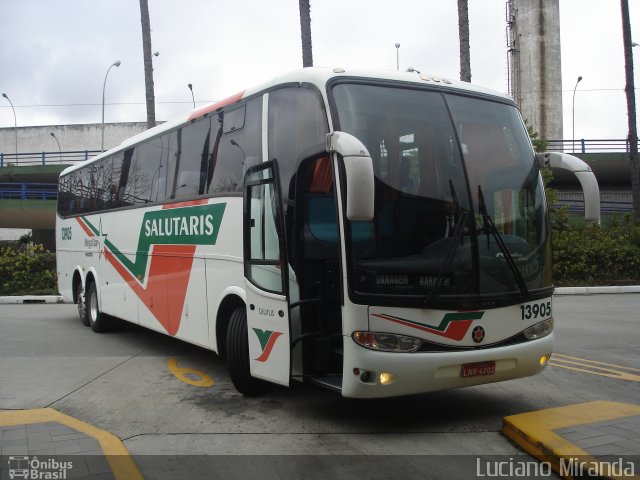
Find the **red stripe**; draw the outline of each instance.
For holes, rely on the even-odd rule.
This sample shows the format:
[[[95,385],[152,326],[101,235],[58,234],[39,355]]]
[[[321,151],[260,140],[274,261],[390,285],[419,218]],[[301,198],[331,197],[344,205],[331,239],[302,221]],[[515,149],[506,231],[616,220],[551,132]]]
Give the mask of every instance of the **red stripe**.
[[[81,218],[82,217],[76,217],[77,222],[79,223],[81,227],[89,237],[93,237],[94,235],[93,233],[84,222]]]
[[[175,335],[179,328],[194,255],[196,249],[196,245],[155,245],[150,256],[150,264],[146,287],[142,287],[129,271],[121,264],[109,250],[105,248],[105,257],[170,335]]]
[[[264,362],[268,359],[277,339],[283,333],[279,332],[273,332],[269,339],[265,348],[261,355],[255,360],[257,361]]]
[[[237,102],[243,98],[245,91],[242,91],[223,100],[211,105],[206,106],[196,110],[189,116],[188,120],[192,121],[214,111]]]
[[[163,205],[162,209],[165,210],[192,206],[196,206],[203,205],[208,203],[207,197],[202,199],[193,200],[181,202],[168,204]]]
[[[427,327],[420,326],[384,315],[376,314],[379,317],[389,321],[430,333],[447,338],[458,341],[463,339],[474,320],[463,320],[451,322],[447,327],[444,332],[437,331]]]

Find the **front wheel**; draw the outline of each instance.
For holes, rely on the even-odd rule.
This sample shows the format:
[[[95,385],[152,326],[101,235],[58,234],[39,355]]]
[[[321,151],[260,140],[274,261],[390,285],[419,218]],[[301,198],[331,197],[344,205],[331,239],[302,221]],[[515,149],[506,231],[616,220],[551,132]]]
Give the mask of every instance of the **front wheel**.
[[[93,331],[100,333],[108,331],[108,320],[105,314],[100,311],[98,303],[97,287],[95,282],[90,283],[85,296],[86,300],[86,308],[89,324]]]
[[[237,390],[245,396],[256,396],[265,393],[269,387],[269,383],[252,377],[250,371],[249,356],[247,323],[245,307],[238,307],[231,315],[226,337],[226,343],[227,365],[232,382]]]

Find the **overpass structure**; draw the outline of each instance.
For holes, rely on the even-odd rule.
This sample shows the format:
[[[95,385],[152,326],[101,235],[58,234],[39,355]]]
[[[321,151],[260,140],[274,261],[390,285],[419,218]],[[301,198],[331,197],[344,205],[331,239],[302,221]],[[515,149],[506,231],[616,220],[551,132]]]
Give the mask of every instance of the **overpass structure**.
[[[0,128],[0,229],[31,229],[34,242],[41,243],[51,250],[55,250],[55,212],[57,196],[57,183],[60,172],[66,167],[89,159],[98,154],[102,135],[102,124],[83,124],[81,125],[67,125],[11,128]],[[132,122],[105,124],[105,149],[112,148],[126,139],[147,129],[146,123]]]
[[[0,228],[19,228],[32,229],[34,241],[43,244],[51,250],[55,250],[55,213],[57,202],[57,183],[60,172],[69,165],[85,161],[101,152],[97,150],[86,150],[62,151],[58,150],[29,153],[8,153],[0,151]],[[548,151],[563,151],[581,158],[592,168],[600,186],[602,215],[631,211],[630,167],[629,163],[628,146],[625,140],[580,140],[575,142],[551,140],[549,144]],[[558,169],[554,174],[554,188],[559,189],[558,202],[569,206],[570,210],[577,213],[583,210],[583,200],[580,185],[572,174]]]

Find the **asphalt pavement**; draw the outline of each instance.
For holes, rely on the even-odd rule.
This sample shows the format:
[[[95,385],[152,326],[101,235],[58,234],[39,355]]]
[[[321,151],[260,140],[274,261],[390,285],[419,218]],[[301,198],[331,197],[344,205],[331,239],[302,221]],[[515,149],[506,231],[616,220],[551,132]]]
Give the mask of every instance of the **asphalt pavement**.
[[[80,324],[74,305],[7,304],[0,306],[0,479],[9,478],[9,457],[30,457],[49,454],[75,454],[76,472],[92,478],[177,478],[204,472],[226,478],[291,478],[303,472],[307,478],[352,478],[357,475],[369,478],[470,478],[489,475],[495,466],[538,468],[529,478],[547,477],[539,465],[560,460],[553,450],[593,462],[613,454],[632,463],[637,475],[639,451],[632,442],[640,441],[640,426],[635,428],[640,388],[640,353],[637,348],[640,294],[557,295],[555,299],[556,346],[550,367],[538,376],[490,385],[408,397],[365,401],[344,399],[335,393],[300,383],[289,389],[275,387],[264,397],[248,399],[238,394],[229,381],[224,362],[211,352],[132,325],[107,334],[96,334]],[[94,438],[106,454],[101,464]],[[133,464],[114,461],[129,458],[133,456]],[[532,447],[546,447],[537,453]]]

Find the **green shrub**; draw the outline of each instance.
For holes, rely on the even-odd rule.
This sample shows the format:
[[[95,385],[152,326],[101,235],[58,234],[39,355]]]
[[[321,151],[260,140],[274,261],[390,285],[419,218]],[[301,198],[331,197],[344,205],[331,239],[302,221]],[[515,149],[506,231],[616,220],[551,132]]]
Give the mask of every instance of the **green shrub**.
[[[55,253],[46,251],[42,245],[27,245],[21,247],[17,245],[0,246],[0,296],[21,295],[57,294],[57,278]]]
[[[582,223],[574,224],[565,223],[552,229],[554,269],[554,279],[557,286],[636,284],[640,282],[640,222],[633,219],[629,214],[620,219],[615,218],[607,225],[599,226]]]

